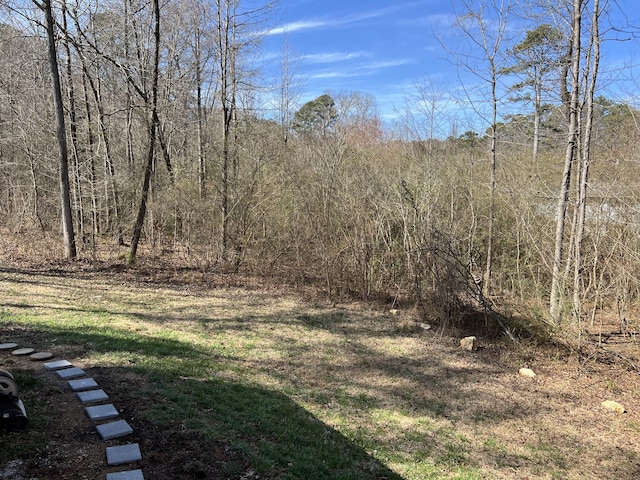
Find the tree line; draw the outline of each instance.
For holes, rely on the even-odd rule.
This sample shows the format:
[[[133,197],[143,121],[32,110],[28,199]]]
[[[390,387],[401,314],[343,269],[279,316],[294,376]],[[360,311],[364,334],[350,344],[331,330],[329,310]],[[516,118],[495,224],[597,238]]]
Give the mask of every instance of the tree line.
[[[637,109],[598,94],[602,25],[609,3],[596,0],[569,0],[555,7],[527,5],[530,21],[517,30],[508,27],[521,17],[509,1],[459,1],[455,22],[467,47],[451,53],[462,68],[477,77],[456,100],[445,86],[429,79],[417,80],[394,126],[381,121],[374,96],[363,92],[330,92],[299,106],[285,51],[278,81],[269,89],[277,98],[277,113],[264,114],[265,82],[253,61],[274,5],[240,0],[183,0],[161,4],[158,0],[117,0],[99,5],[77,1],[32,0],[3,7],[7,22],[0,25],[0,172],[0,220],[6,230],[22,237],[63,233],[63,254],[68,258],[95,255],[99,248],[125,251],[126,262],[135,263],[141,244],[147,256],[171,252],[185,262],[207,270],[231,269],[276,276],[301,285],[321,285],[329,297],[389,298],[389,302],[412,301],[434,322],[461,322],[472,307],[491,312],[500,297],[537,313],[543,324],[555,330],[593,321],[600,308],[615,308],[621,317],[639,298],[638,192]],[[474,126],[461,134],[451,109],[462,102],[476,111]]]

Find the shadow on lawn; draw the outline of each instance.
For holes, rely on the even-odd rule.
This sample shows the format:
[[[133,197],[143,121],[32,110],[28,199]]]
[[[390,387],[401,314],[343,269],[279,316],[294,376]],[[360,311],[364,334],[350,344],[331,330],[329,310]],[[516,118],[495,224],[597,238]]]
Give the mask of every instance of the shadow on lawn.
[[[191,465],[200,465],[201,478],[217,478],[215,473],[208,468],[212,453],[219,452],[220,441],[232,448],[225,449],[230,459],[219,462],[225,478],[324,479],[378,479],[401,480],[401,477],[344,436],[318,419],[284,395],[261,387],[220,380],[197,380],[172,377],[162,382],[162,391],[157,391],[153,402],[142,415],[144,422],[166,424],[169,428],[162,437],[165,443],[179,442],[191,432],[201,432],[201,440],[188,455]],[[143,468],[150,477],[159,479],[182,478],[179,474],[189,462],[170,462],[173,472],[167,475],[166,468],[155,463],[152,455]],[[157,437],[142,440],[143,448],[153,452],[163,448]],[[174,448],[173,455],[178,459],[186,453]],[[143,431],[150,426],[142,426]]]
[[[113,315],[124,315],[161,325],[170,320],[171,335],[167,337],[90,322],[86,325],[59,322],[31,327],[16,324],[11,334],[30,342],[58,338],[60,347],[79,356],[94,352],[124,356],[113,363],[128,365],[115,368],[91,368],[91,373],[110,396],[132,426],[143,451],[145,476],[157,479],[205,478],[210,479],[341,479],[402,479],[366,451],[378,450],[381,459],[414,468],[419,463],[449,472],[461,467],[480,468],[484,465],[497,465],[511,469],[565,473],[572,468],[573,452],[586,451],[595,444],[574,432],[565,432],[562,420],[522,440],[525,450],[502,445],[499,440],[477,444],[461,436],[457,424],[471,429],[518,425],[521,421],[534,428],[552,409],[579,402],[574,392],[554,391],[538,392],[544,385],[524,383],[516,375],[518,366],[499,363],[490,348],[470,354],[442,345],[442,340],[429,335],[417,337],[416,348],[406,355],[404,345],[414,340],[396,332],[392,318],[370,318],[337,309],[280,308],[275,314],[242,314],[233,308],[221,309],[212,306],[194,310],[190,305],[159,310],[174,297],[168,297],[142,311],[109,311],[116,308],[105,301],[103,309],[73,305],[56,309]],[[341,416],[344,435],[311,414],[283,393],[240,380],[250,368],[255,378],[269,377],[281,390],[327,414],[328,419]],[[179,331],[189,328],[211,341],[205,346],[178,340]],[[622,465],[635,451],[621,448],[607,456]],[[432,475],[408,472],[410,478],[437,478]],[[37,308],[17,302],[13,308]],[[3,337],[2,312],[0,308],[0,337]],[[260,356],[266,349],[277,354]],[[234,349],[233,340],[244,339]],[[376,432],[376,422],[386,430]],[[616,478],[636,478],[620,474]]]
[[[212,375],[207,378],[190,378],[173,363],[165,369],[162,365],[162,355],[190,358],[204,355],[188,344],[175,340],[148,338],[142,343],[95,332],[75,332],[62,328],[50,327],[45,336],[83,343],[103,352],[149,351],[158,357],[157,366],[95,367],[85,369],[108,394],[110,399],[134,429],[134,433],[127,441],[140,443],[143,459],[137,467],[143,470],[145,477],[158,480],[191,479],[318,479],[375,479],[402,480],[402,478],[349,439],[317,418],[283,394],[260,386],[232,381]],[[42,333],[20,326],[4,328],[0,325],[0,338],[11,338],[23,344],[47,342]],[[51,375],[52,380],[61,384],[64,391],[66,383]]]

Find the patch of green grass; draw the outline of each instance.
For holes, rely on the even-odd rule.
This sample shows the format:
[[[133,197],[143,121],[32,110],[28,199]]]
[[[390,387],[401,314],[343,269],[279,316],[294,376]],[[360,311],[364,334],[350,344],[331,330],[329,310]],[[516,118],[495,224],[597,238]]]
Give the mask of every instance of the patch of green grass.
[[[509,448],[502,443],[495,439],[489,438],[484,441],[483,444],[485,451],[491,460],[500,468],[508,467],[515,468],[519,467],[527,459],[524,456],[515,454],[509,450]]]
[[[386,478],[400,480],[400,476],[370,456],[362,446],[369,437],[364,433],[360,445],[354,443],[295,403],[287,395],[261,387],[249,380],[241,383],[211,377],[211,373],[219,370],[243,372],[242,359],[231,359],[220,345],[209,343],[200,347],[180,340],[179,332],[158,329],[154,335],[111,325],[104,318],[96,319],[89,316],[66,323],[54,322],[34,317],[11,318],[13,326],[22,328],[25,334],[35,330],[55,341],[60,346],[81,346],[84,354],[92,356],[96,363],[132,368],[134,372],[146,376],[150,386],[132,392],[147,406],[137,414],[165,431],[182,428],[193,429],[208,438],[226,441],[240,449],[260,474],[285,479],[347,479]],[[363,394],[351,395],[343,389],[333,399],[350,408],[366,408],[374,401]],[[47,443],[36,435],[32,444],[20,446],[21,450],[41,447]],[[232,347],[233,357],[243,352]],[[32,384],[31,378],[20,378],[28,385]],[[5,453],[9,456],[18,453],[11,450]],[[253,350],[250,345],[244,355]],[[228,339],[224,343],[234,343]]]
[[[370,478],[401,478],[380,463],[372,460],[364,450],[293,402],[287,396],[254,385],[234,383],[222,380],[167,379],[163,382],[155,382],[156,395],[150,408],[144,412],[145,418],[156,424],[172,425],[175,419],[187,419],[186,426],[201,431],[208,437],[230,442],[238,446],[250,460],[257,472],[268,476],[278,471],[278,478],[287,479],[340,478],[347,479]]]

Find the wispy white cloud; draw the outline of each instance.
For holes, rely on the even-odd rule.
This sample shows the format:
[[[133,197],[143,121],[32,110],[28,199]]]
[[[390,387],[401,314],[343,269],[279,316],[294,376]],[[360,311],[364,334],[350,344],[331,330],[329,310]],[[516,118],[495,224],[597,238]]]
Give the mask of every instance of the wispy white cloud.
[[[369,55],[366,51],[357,51],[355,52],[330,52],[310,54],[304,55],[298,58],[302,61],[313,64],[332,63],[336,63],[346,61],[352,61]]]
[[[362,73],[341,71],[328,71],[326,72],[320,72],[308,75],[308,78],[312,80],[326,79],[345,78],[349,78],[362,76]]]
[[[300,21],[292,22],[276,27],[265,32],[265,35],[276,35],[290,33],[297,31],[304,30],[314,29],[329,26],[335,22],[324,20],[302,20]]]
[[[414,63],[408,59],[395,59],[397,60],[380,61],[365,63],[352,64],[345,68],[326,71],[319,71],[315,73],[311,73],[307,74],[307,78],[314,80],[315,79],[347,78],[367,76],[376,74],[381,70]]]
[[[398,11],[428,3],[430,3],[430,0],[419,0],[414,2],[404,3],[370,11],[360,12],[356,14],[345,16],[341,18],[326,18],[301,20],[280,25],[263,33],[266,35],[276,35],[289,33],[306,30],[325,28],[333,28],[340,27],[376,18],[386,17]]]
[[[363,65],[360,67],[369,70],[377,70],[415,63],[409,59],[395,59],[397,60],[392,60],[373,62]]]

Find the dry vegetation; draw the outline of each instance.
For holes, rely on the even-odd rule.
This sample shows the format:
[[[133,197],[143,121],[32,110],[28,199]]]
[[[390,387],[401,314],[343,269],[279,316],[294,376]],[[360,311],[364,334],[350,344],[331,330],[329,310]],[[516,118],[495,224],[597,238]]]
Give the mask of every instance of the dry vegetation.
[[[248,455],[240,431],[217,430],[206,423],[219,421],[225,411],[211,393],[196,397],[197,382],[225,382],[260,391],[264,401],[277,394],[322,423],[354,449],[365,452],[370,461],[389,468],[405,479],[440,478],[500,478],[633,479],[640,475],[640,384],[634,364],[593,345],[579,352],[527,342],[512,343],[502,338],[481,337],[479,351],[464,352],[447,332],[407,329],[415,321],[410,311],[400,309],[399,315],[355,303],[328,305],[321,301],[304,301],[296,294],[231,275],[215,275],[183,270],[168,274],[167,265],[149,264],[126,269],[116,264],[82,262],[56,265],[14,265],[1,272],[0,338],[51,350],[89,371],[110,394],[120,412],[136,429],[132,440],[141,443],[145,478],[289,478],[297,460],[266,467]],[[64,384],[37,364],[2,354],[0,367],[38,378],[23,394],[33,424],[26,432],[4,436],[2,441],[18,445],[45,431],[50,439],[29,455],[16,450],[24,478],[98,478],[106,472],[102,443]],[[192,399],[193,410],[174,419],[157,411],[172,402],[179,413],[180,398],[160,400],[149,386],[154,366],[176,360],[178,369],[167,368],[163,378]],[[137,341],[171,341],[186,347],[184,358],[169,360],[144,346],[130,348],[129,334]],[[101,344],[100,335],[121,334],[123,347],[110,349]],[[610,398],[623,404],[628,412],[618,415],[602,408],[601,402]],[[520,377],[517,370],[525,365],[539,374],[533,380]],[[637,356],[638,343],[629,335],[626,340]],[[251,288],[236,287],[234,283],[253,284]],[[95,320],[101,323],[94,338]],[[198,368],[190,363],[193,354]]]
[[[294,77],[280,78],[279,98],[264,100],[250,64],[272,2],[250,11],[242,1],[155,2],[138,9],[117,1],[54,11],[72,27],[57,34],[68,133],[55,136],[52,87],[40,27],[39,9],[17,9],[14,25],[0,24],[0,129],[0,336],[54,351],[98,376],[135,429],[145,455],[144,468],[150,478],[328,478],[469,478],[639,478],[638,316],[640,296],[639,109],[633,104],[595,95],[586,85],[596,77],[594,48],[608,36],[598,34],[597,2],[584,2],[585,14],[516,1],[526,13],[495,11],[513,38],[499,47],[500,67],[479,66],[478,74],[500,75],[500,88],[518,83],[528,91],[539,40],[552,42],[547,74],[532,80],[545,94],[539,109],[525,115],[522,104],[484,99],[471,107],[479,113],[491,102],[496,120],[464,128],[452,113],[457,87],[418,82],[393,130],[381,120],[374,97],[364,92],[332,92],[299,106]],[[19,459],[26,478],[94,478],[102,474],[100,441],[61,384],[33,363],[3,355],[0,365],[19,372],[32,421],[27,435],[4,436],[0,459]],[[525,17],[565,26],[546,39],[532,35],[531,58],[513,58],[514,46],[534,30],[512,30]],[[481,348],[471,353],[458,349],[458,337],[477,334]],[[608,398],[622,402],[628,412],[617,416],[601,407]],[[539,375],[532,380],[517,376],[519,367],[532,367]],[[279,112],[261,113],[260,101],[279,104]],[[69,142],[69,158],[56,157],[65,140]],[[489,23],[484,14],[459,17]],[[145,28],[162,22],[162,35]],[[190,15],[202,7],[214,17]]]

